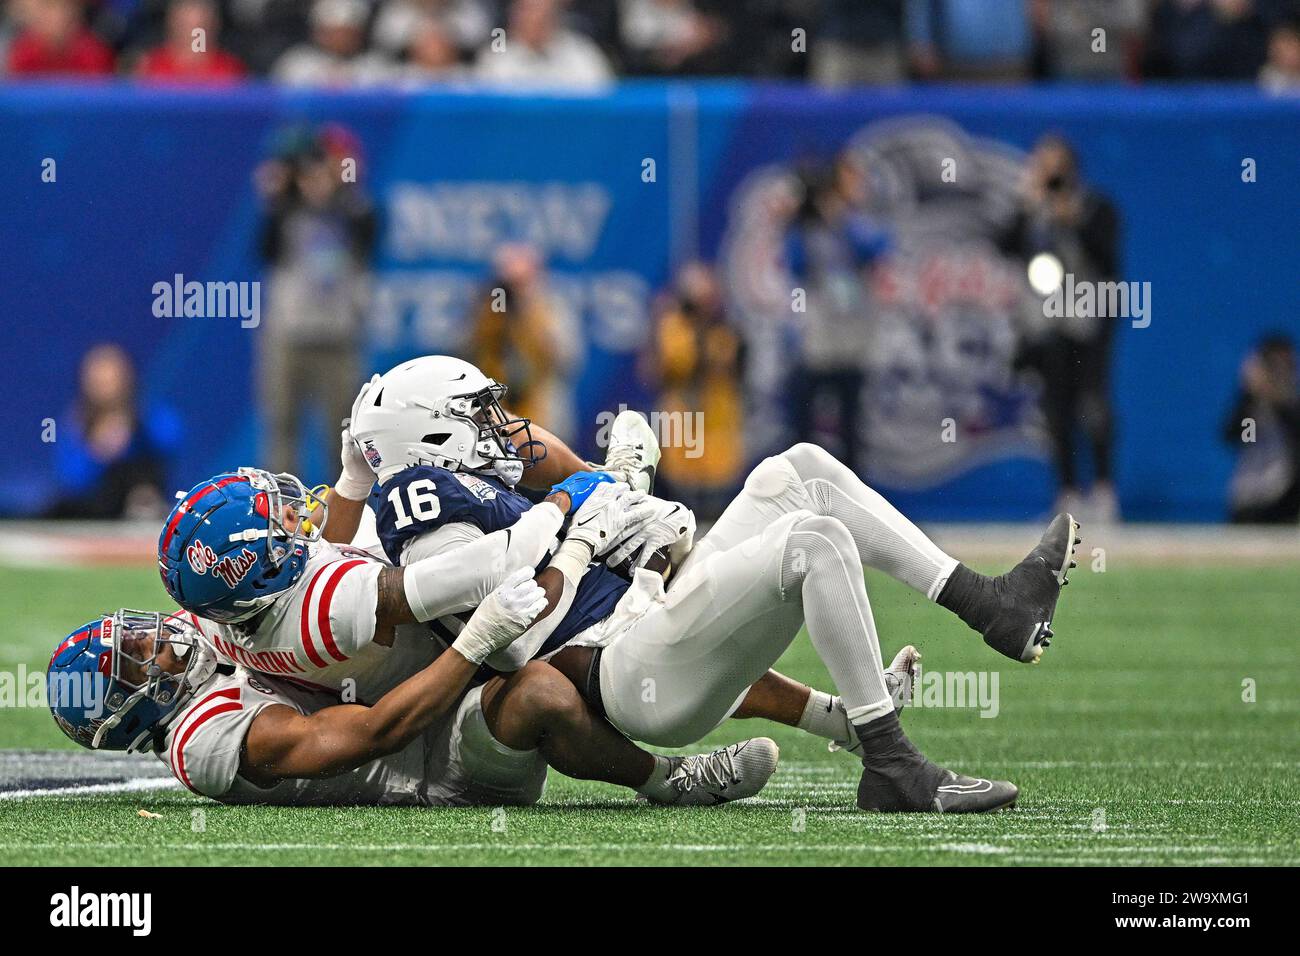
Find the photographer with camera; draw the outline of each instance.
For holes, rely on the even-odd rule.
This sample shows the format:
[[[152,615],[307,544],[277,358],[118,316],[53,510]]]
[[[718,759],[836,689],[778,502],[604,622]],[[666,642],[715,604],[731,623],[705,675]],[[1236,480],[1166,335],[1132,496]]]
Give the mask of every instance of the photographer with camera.
[[[1040,339],[1022,344],[1019,365],[1037,369],[1043,378],[1042,402],[1059,482],[1058,509],[1087,514],[1096,522],[1118,519],[1118,504],[1112,482],[1113,416],[1109,388],[1114,316],[1082,315],[1070,309],[1065,316],[1051,320]],[[1074,148],[1060,135],[1048,134],[1038,141],[1028,159],[1020,206],[998,243],[1004,252],[1028,262],[1044,253],[1058,261],[1062,275],[1072,275],[1075,285],[1113,281],[1119,270],[1119,216],[1110,200],[1082,182]],[[1092,456],[1093,480],[1088,496],[1081,493],[1074,435],[1077,427],[1087,438]]]

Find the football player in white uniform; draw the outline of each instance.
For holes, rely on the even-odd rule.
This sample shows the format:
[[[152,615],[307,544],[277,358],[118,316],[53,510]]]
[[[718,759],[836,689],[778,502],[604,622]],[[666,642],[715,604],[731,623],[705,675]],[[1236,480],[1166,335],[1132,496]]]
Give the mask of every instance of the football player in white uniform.
[[[698,740],[728,716],[766,716],[816,731],[821,711],[864,761],[857,805],[868,810],[970,812],[1012,805],[1018,793],[1013,784],[959,776],[928,761],[906,738],[896,716],[862,575],[863,565],[882,569],[955,612],[999,651],[1018,660],[1037,660],[1051,638],[1050,621],[1077,540],[1074,519],[1059,515],[1031,555],[998,579],[977,574],[942,552],[888,503],[822,449],[804,444],[763,462],[748,478],[744,490],[696,547],[693,518],[681,505],[652,499],[653,518],[630,523],[631,539],[616,547],[591,539],[565,541],[551,560],[565,580],[559,610],[513,647],[548,656],[621,731],[644,742],[676,747]],[[367,385],[354,408],[351,433],[380,482],[378,536],[394,562],[462,553],[532,513],[513,487],[535,455],[527,421],[507,417],[498,402],[505,389],[469,364],[445,356],[407,362]],[[767,673],[804,622],[841,695],[837,701]],[[631,587],[616,588],[602,562],[631,558],[641,565],[665,548],[676,569],[666,590],[661,576],[637,568]],[[611,494],[590,475],[578,474],[554,487],[580,502]],[[580,509],[570,528],[581,527]]]
[[[396,569],[362,550],[336,546],[320,539],[329,511],[293,477],[245,469],[198,484],[178,504],[160,534],[159,563],[166,588],[221,655],[244,668],[325,691],[350,702],[376,702],[442,654],[423,622],[478,606],[495,588],[521,572],[531,579],[571,502],[565,493],[552,494],[527,521],[456,556],[435,556]],[[662,793],[662,783],[685,776],[694,801],[720,802],[757,793],[776,767],[776,744],[763,738],[691,758],[656,758],[639,751],[634,762],[639,781],[625,776],[613,782],[632,782],[652,797],[680,803],[682,792]],[[610,495],[580,508],[584,524],[569,535],[621,540],[624,526],[639,519],[645,506]],[[457,724],[485,720],[498,686],[492,682],[468,692]],[[493,654],[467,624],[446,645],[478,667]],[[561,570],[548,566],[535,576],[547,598],[538,618],[548,615],[562,592]],[[531,742],[516,762],[531,771],[535,762]],[[314,528],[298,518],[313,507]],[[496,742],[509,750],[516,735]]]
[[[547,602],[543,590],[525,569],[513,575],[477,608],[457,645],[383,695],[372,705],[339,703],[338,695],[291,677],[256,674],[225,659],[201,633],[208,624],[186,612],[169,615],[124,610],[76,629],[54,649],[48,672],[50,705],[57,723],[71,739],[94,749],[152,751],[190,791],[222,802],[285,805],[529,805],[541,798],[548,764],[569,775],[631,787],[654,803],[688,805],[720,803],[753,795],[770,774],[756,774],[764,741],[748,742],[701,756],[663,758],[638,749],[592,712],[568,680],[547,665],[534,662],[510,677],[471,688],[479,659],[515,639]]]

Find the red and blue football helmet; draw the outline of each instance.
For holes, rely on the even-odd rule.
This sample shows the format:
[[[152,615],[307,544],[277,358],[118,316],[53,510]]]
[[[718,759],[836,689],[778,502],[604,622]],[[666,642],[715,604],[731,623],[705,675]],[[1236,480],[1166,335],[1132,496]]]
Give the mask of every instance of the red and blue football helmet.
[[[151,748],[169,721],[216,666],[216,657],[202,648],[200,635],[190,622],[180,616],[123,609],[110,616],[88,622],[68,635],[54,650],[47,671],[47,698],[54,720],[69,738],[90,749],[129,751]],[[183,662],[183,669],[174,673],[160,665],[159,660],[168,646],[175,662]]]
[[[159,569],[165,589],[182,608],[208,619],[224,623],[238,623],[258,615],[296,582],[306,566],[309,545],[319,539],[327,515],[326,503],[294,476],[241,467],[237,472],[217,475],[190,490],[169,515],[159,539],[158,554]]]

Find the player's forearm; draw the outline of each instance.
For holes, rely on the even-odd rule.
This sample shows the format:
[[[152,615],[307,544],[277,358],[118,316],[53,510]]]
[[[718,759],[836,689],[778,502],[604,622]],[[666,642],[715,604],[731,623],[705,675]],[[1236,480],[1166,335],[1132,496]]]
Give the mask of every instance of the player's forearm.
[[[576,595],[576,582],[571,580],[557,568],[551,564],[536,576],[536,581],[546,594],[547,604],[518,639],[486,660],[488,666],[501,673],[510,673],[520,669],[535,656],[567,614]]]
[[[398,752],[426,730],[455,704],[477,671],[477,666],[453,649],[441,655],[431,664],[387,693],[370,709],[369,746],[376,756]]]
[[[376,615],[381,624],[424,622],[475,607],[514,570],[539,564],[559,531],[564,519],[564,502],[549,499],[524,513],[514,525],[449,552],[422,558],[397,570],[401,572],[404,601],[380,602]]]
[[[585,462],[560,439],[544,427],[534,423],[530,427],[535,440],[541,441],[546,447],[547,453],[544,459],[531,467],[524,470],[520,483],[524,487],[536,490],[546,489],[575,473],[592,470],[589,465]]]
[[[449,652],[441,655],[431,664],[387,693],[372,707],[339,706],[326,708],[312,715],[304,738],[305,752],[289,755],[282,765],[270,768],[279,777],[325,777],[352,771],[376,759],[402,750],[452,708],[478,669],[458,653]]]
[[[336,488],[332,488],[325,494],[325,500],[328,507],[328,519],[322,532],[322,536],[325,541],[337,544],[348,544],[354,539],[359,528],[362,516],[366,506],[366,500],[355,501],[338,494]]]

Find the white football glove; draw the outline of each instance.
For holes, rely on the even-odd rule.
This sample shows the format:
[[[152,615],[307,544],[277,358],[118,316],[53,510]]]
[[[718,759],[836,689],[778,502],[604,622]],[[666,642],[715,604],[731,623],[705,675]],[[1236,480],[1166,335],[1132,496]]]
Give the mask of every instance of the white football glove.
[[[620,566],[630,558],[634,558],[633,567],[644,568],[659,549],[668,547],[673,566],[678,566],[689,552],[693,542],[696,525],[693,513],[682,504],[648,496],[646,501],[655,508],[654,517],[632,533],[606,557],[606,564],[612,568]]]
[[[547,605],[546,591],[533,579],[534,571],[530,568],[520,568],[507,577],[479,606],[451,646],[473,664],[481,664],[495,652],[509,645],[523,634]]]
[[[379,376],[375,375],[361,389],[353,403],[351,417],[343,423],[340,438],[342,471],[334,486],[337,493],[343,497],[353,501],[363,501],[367,499],[375,482],[375,476],[350,430],[350,424],[355,418],[358,408]]]
[[[565,536],[566,540],[579,541],[590,547],[593,558],[600,558],[630,535],[638,532],[645,523],[653,519],[655,512],[654,506],[645,500],[646,496],[644,492],[630,490],[625,483],[603,483],[595,488],[581,507],[575,513]]]

